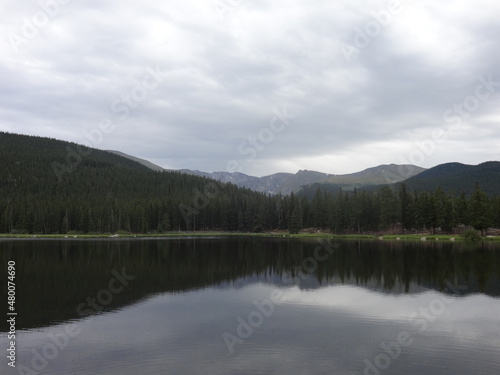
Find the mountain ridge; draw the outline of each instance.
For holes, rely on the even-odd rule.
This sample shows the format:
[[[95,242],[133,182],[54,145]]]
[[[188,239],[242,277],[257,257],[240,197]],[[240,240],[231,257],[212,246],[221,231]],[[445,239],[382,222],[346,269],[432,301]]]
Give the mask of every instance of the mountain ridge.
[[[278,224],[268,208],[273,206],[271,199],[259,193],[230,184],[217,183],[211,179],[169,171],[156,172],[138,162],[113,153],[51,138],[22,135],[0,132],[0,225],[0,233],[20,234],[101,233],[116,233],[122,231],[129,233],[162,233],[166,231],[207,230],[269,230]],[[238,214],[244,215],[246,221],[238,222]],[[264,215],[255,215],[260,210]]]
[[[440,164],[404,181],[407,188],[422,191],[432,191],[439,187],[446,192],[451,192],[459,194],[465,191],[469,192],[473,191],[476,184],[479,184],[484,192],[491,195],[500,193],[500,161],[487,161],[476,165],[472,165],[454,162]]]
[[[136,162],[143,165],[148,168],[155,171],[164,171],[166,170],[162,167],[157,165],[145,159],[140,158],[124,153],[120,151],[112,150],[106,150],[104,151],[109,152],[122,157],[127,158]]]
[[[149,161],[117,150],[96,150],[92,151],[99,155],[104,152],[115,155],[123,160],[131,160],[135,165],[155,171],[164,171],[177,172],[216,180],[225,183],[229,183],[258,192],[272,195],[298,193],[311,197],[318,188],[328,192],[335,192],[341,189],[345,191],[356,189],[372,188],[378,186],[404,183],[411,189],[421,191],[434,191],[439,185],[444,191],[457,193],[473,191],[474,185],[478,182],[485,192],[490,195],[499,193],[500,169],[500,161],[489,161],[474,165],[455,162],[443,163],[428,169],[410,165],[384,164],[347,174],[332,174],[310,170],[300,170],[295,173],[280,172],[265,176],[259,177],[249,175],[239,172],[206,172],[186,169],[174,170],[168,170]],[[59,142],[65,142],[56,139],[23,135],[18,135],[26,140],[33,147],[38,147],[36,139],[45,139],[55,145]],[[64,162],[60,167],[59,174],[71,170]],[[67,147],[78,150],[81,146],[67,141]],[[126,165],[124,161],[116,159],[117,165]],[[67,158],[75,158],[75,154],[68,153]],[[83,157],[81,162],[86,163]]]
[[[500,227],[500,162],[487,162],[475,167],[454,163],[437,166],[421,176],[417,175],[410,180],[409,188],[402,184],[382,185],[338,194],[316,191],[311,199],[305,196],[264,194],[204,177],[169,171],[156,172],[138,162],[109,152],[49,138],[15,135],[0,132],[0,233],[19,234],[47,234],[158,233],[186,231],[264,232],[275,230],[286,230],[295,234],[302,228],[327,228],[333,233],[372,233],[383,230],[424,230],[452,232],[457,225],[471,225],[482,232],[489,228]],[[325,177],[322,173],[301,170],[295,176],[298,185],[308,178]],[[432,187],[428,181],[448,189],[447,185],[455,189],[470,188],[459,196]],[[489,197],[476,182],[496,190]],[[424,183],[421,191],[415,190],[410,184]],[[377,168],[361,173],[372,177]],[[398,165],[378,167],[383,172]],[[290,178],[290,174],[272,176]],[[275,183],[284,184],[277,178],[273,178]],[[458,185],[466,181],[469,185]]]
[[[305,187],[310,185],[323,183],[330,184],[341,187],[346,190],[350,190],[366,186],[375,186],[403,181],[407,177],[415,175],[426,169],[412,165],[383,164],[348,174],[332,174],[311,170],[300,170],[296,173],[280,172],[260,177],[253,176],[238,172],[231,173],[222,171],[208,172],[187,169],[173,170],[169,170],[202,177],[210,178],[225,183],[230,183],[262,193],[275,195],[280,194],[287,195],[293,192],[296,193]],[[138,158],[119,151],[109,151],[138,162],[154,170],[167,170],[144,159]],[[401,172],[404,168],[405,172]]]

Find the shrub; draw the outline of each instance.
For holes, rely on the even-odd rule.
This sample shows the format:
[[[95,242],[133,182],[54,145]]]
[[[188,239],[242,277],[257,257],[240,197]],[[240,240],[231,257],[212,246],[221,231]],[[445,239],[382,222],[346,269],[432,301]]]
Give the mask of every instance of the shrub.
[[[476,230],[472,229],[469,229],[461,233],[461,237],[462,237],[467,241],[480,241],[482,238]]]

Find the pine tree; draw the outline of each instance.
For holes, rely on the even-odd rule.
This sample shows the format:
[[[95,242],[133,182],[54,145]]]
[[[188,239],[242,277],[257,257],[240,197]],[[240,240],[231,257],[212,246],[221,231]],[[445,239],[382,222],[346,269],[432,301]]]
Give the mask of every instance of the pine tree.
[[[457,223],[465,225],[469,225],[470,220],[469,217],[468,206],[468,202],[466,196],[466,195],[463,191],[458,198],[457,201],[456,205],[457,219]]]
[[[300,229],[300,217],[299,208],[297,207],[296,206],[292,213],[290,220],[289,231],[290,234],[298,234]]]
[[[402,226],[405,230],[409,230],[415,227],[415,217],[414,206],[413,202],[412,197],[408,192],[405,183],[402,183],[400,189],[399,195],[400,199],[401,211],[401,222]]]
[[[480,188],[479,184],[476,184],[475,189],[470,201],[470,205],[471,223],[474,228],[481,231],[481,235],[484,235],[484,231],[492,225],[492,215],[491,206],[489,200],[487,196]]]

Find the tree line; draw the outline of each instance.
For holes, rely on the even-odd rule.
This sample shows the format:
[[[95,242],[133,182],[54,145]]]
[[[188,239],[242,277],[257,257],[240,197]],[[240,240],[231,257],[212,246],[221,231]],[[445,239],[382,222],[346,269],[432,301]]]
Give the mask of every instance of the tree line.
[[[422,230],[452,232],[460,225],[471,226],[482,232],[489,227],[500,227],[500,196],[489,197],[478,187],[469,197],[464,193],[457,196],[443,192],[440,188],[433,192],[409,192],[403,183],[397,190],[387,186],[369,192],[365,191],[326,193],[318,190],[312,199],[292,194],[288,196],[268,196],[228,184],[221,184],[205,179],[204,183],[219,187],[211,196],[202,196],[204,187],[200,185],[199,178],[178,173],[156,172],[139,172],[140,177],[121,183],[115,187],[94,186],[96,181],[81,181],[61,186],[57,189],[39,187],[39,192],[19,193],[0,199],[0,233],[56,234],[79,233],[163,233],[173,231],[208,231],[212,230],[250,232],[261,232],[275,230],[286,230],[296,234],[303,228],[317,228],[339,234],[358,233],[374,233],[387,230],[409,233]],[[82,188],[75,188],[79,183]]]
[[[408,233],[425,230],[435,233],[438,229],[444,232],[452,232],[459,226],[471,226],[482,232],[486,229],[492,227],[500,227],[500,196],[489,197],[481,189],[477,183],[473,193],[468,195],[464,193],[457,195],[453,193],[446,193],[440,187],[431,192],[423,191],[409,191],[404,183],[394,186],[386,186],[370,191],[339,192],[335,194],[322,192],[319,188],[310,201],[299,201],[292,210],[290,223],[291,231],[297,232],[301,227],[311,227],[326,228],[335,233],[372,233],[384,230],[391,230]],[[289,202],[297,201],[290,195]]]
[[[0,233],[59,234],[82,233],[163,233],[173,231],[226,231],[259,232],[277,230],[285,230],[295,233],[304,228],[316,228],[339,233],[371,233],[393,229],[407,232],[423,230],[450,232],[459,225],[471,226],[482,231],[490,227],[500,227],[500,195],[486,195],[478,184],[473,192],[456,195],[438,188],[433,191],[415,191],[407,188],[404,184],[387,186],[371,190],[327,192],[318,189],[310,199],[301,194],[279,195],[271,196],[206,178],[168,171],[156,172],[126,158],[99,150],[89,149],[77,164],[68,163],[68,149],[81,146],[51,139],[0,133]],[[55,173],[52,165],[65,165],[65,174]]]

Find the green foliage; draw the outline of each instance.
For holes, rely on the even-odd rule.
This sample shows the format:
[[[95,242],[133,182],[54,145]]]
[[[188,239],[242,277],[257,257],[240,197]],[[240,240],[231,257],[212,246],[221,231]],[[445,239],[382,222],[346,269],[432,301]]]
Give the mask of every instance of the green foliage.
[[[295,207],[293,212],[291,216],[289,227],[289,233],[292,234],[297,234],[299,233],[300,225],[300,219],[299,214],[298,207]]]
[[[162,233],[168,231],[182,231],[215,229],[228,231],[235,230],[249,231],[257,227],[270,231],[276,224],[270,211],[273,206],[274,198],[229,184],[221,184],[205,178],[173,172],[154,172],[138,163],[114,154],[94,149],[86,150],[85,155],[77,154],[81,146],[51,139],[0,133],[0,229],[0,233],[64,234],[75,233]],[[179,208],[182,204],[188,207],[189,214],[185,216]],[[261,215],[254,215],[260,209]],[[264,222],[259,221],[271,217]]]
[[[466,165],[459,163],[449,163],[436,166],[404,181],[407,187],[415,190],[428,192],[435,191],[439,186],[444,192],[459,194],[463,192],[467,194],[472,194],[475,189],[475,185],[479,183],[485,193],[491,196],[500,194],[500,184],[497,182],[500,181],[500,162],[491,161],[476,165]]]
[[[483,235],[483,231],[492,225],[493,220],[492,219],[493,215],[492,208],[493,204],[491,204],[487,196],[481,189],[477,183],[471,199],[470,207],[471,223],[474,228],[481,231]]]
[[[0,133],[0,233],[26,234],[137,233],[164,233],[172,231],[224,231],[263,232],[279,229],[297,233],[302,228],[319,228],[341,234],[375,232],[400,226],[408,233],[414,230],[444,231],[449,232],[458,224],[471,225],[482,232],[489,227],[500,227],[500,196],[487,196],[477,185],[471,197],[464,193],[457,195],[440,188],[430,191],[416,191],[407,184],[387,186],[369,191],[363,190],[328,192],[318,189],[310,199],[292,194],[288,196],[269,196],[205,178],[174,172],[159,172],[153,171],[136,162],[111,153],[93,149],[86,149],[83,156],[81,146],[46,138]]]
[[[482,238],[476,230],[472,229],[469,229],[461,233],[461,237],[468,241],[480,241]]]

